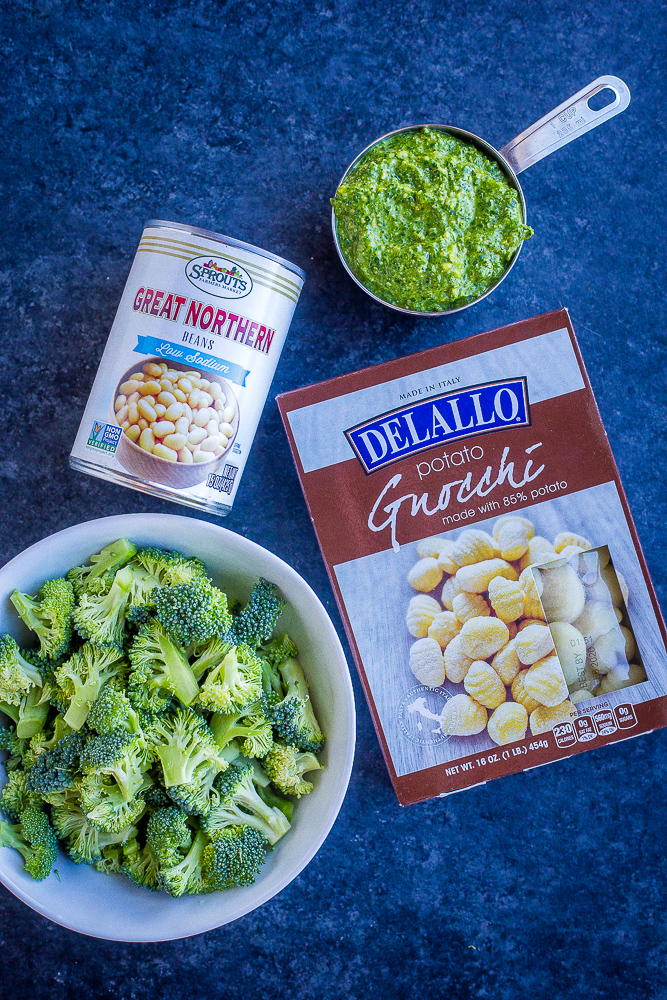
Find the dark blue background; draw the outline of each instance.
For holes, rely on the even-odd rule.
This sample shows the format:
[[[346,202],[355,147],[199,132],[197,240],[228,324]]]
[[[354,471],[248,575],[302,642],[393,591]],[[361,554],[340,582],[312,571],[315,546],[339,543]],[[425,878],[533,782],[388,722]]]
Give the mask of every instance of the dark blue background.
[[[229,527],[271,548],[306,576],[341,627],[275,407],[275,393],[557,308],[569,307],[661,600],[667,597],[665,529],[665,136],[664,93],[666,6],[661,2],[448,2],[221,2],[198,0],[2,3],[3,217],[0,476],[2,561],[48,533],[94,516],[145,510],[190,511],[69,471],[67,458],[145,219],[159,217],[215,229],[274,251],[304,267],[308,277]],[[4,996],[128,1000],[169,996],[252,998],[570,998],[667,998],[666,731],[404,811],[395,801],[355,674],[359,714],[357,759],[348,796],[332,833],[314,861],[279,897],[233,925],[197,938],[147,947],[92,941],[52,925],[1,889],[4,944],[1,953]],[[627,112],[530,169],[521,177],[535,234],[502,288],[479,305],[452,318],[421,320],[400,316],[371,302],[347,277],[332,248],[328,201],[346,164],[374,137],[403,124],[432,120],[463,126],[500,145],[603,72],[620,75],[634,93]]]

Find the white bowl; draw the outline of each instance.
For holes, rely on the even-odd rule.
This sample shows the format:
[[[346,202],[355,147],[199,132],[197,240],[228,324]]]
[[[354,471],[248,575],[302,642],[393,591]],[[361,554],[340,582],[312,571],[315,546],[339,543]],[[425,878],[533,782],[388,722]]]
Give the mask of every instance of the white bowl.
[[[20,855],[10,848],[0,848],[0,882],[40,914],[72,930],[100,938],[132,942],[153,942],[182,938],[217,928],[257,908],[282,890],[302,871],[324,842],[339,812],[349,781],[355,746],[355,711],[351,681],[341,644],[323,605],[305,581],[283,561],[259,545],[216,525],[183,516],[145,513],[107,517],[79,524],[54,534],[29,547],[0,569],[0,632],[10,632],[22,643],[29,637],[7,599],[14,588],[33,594],[44,579],[60,576],[115,539],[125,536],[139,545],[154,545],[201,557],[215,581],[233,596],[246,600],[259,575],[277,584],[288,604],[278,624],[295,639],[311,689],[313,703],[327,740],[322,759],[325,770],[314,776],[315,790],[295,803],[292,829],[267,856],[266,863],[253,886],[176,899],[142,889],[120,875],[104,875],[85,865],[75,865],[61,852],[56,864],[61,881],[52,873],[43,883],[34,880],[22,871]]]

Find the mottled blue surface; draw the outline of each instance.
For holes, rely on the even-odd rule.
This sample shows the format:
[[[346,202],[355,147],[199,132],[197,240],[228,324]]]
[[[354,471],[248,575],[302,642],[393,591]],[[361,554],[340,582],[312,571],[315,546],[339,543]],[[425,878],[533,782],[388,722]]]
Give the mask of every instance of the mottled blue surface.
[[[665,50],[666,6],[664,2],[461,2],[419,0],[403,5],[372,2],[257,3],[20,0],[2,4],[3,220],[0,477],[2,561],[56,529],[102,514],[178,508],[70,471],[66,460],[145,219],[154,216],[208,227],[263,246],[301,265],[309,274],[272,394],[559,307],[569,307],[661,600],[667,599],[665,514],[666,362],[664,275]],[[283,894],[236,924],[194,939],[149,947],[95,942],[48,923],[2,889],[2,995],[9,997],[138,1000],[145,998],[387,998],[652,1000],[667,997],[666,731],[407,810],[397,806],[355,675],[359,714],[358,751],[352,782],[338,821],[319,855]],[[475,308],[439,321],[403,318],[371,302],[346,276],[332,248],[328,201],[346,164],[367,143],[395,126],[429,120],[461,125],[500,145],[601,73],[619,74],[630,85],[634,100],[625,114],[531,168],[522,178],[534,237],[503,287]],[[271,548],[306,577],[340,624],[273,400],[269,401],[229,527]]]

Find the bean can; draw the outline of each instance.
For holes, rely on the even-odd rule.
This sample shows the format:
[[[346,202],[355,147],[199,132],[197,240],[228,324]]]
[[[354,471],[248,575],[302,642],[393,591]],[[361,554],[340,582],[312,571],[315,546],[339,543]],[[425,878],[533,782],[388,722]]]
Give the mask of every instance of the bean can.
[[[230,237],[178,223],[151,220],[146,224],[69,459],[73,469],[177,502],[222,515],[230,512],[275,370],[305,278],[303,270],[273,254]]]

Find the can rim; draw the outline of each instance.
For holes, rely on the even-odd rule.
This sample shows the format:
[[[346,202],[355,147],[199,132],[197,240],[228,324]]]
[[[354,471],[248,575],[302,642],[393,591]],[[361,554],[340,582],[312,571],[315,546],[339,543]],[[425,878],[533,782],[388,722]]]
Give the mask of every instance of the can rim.
[[[305,282],[306,274],[300,267],[277,255],[249,243],[209,230],[185,224],[158,219],[148,219],[143,228],[156,228],[160,227],[169,228],[188,233],[205,237],[227,245],[233,246],[250,251],[278,263],[299,277]]]

